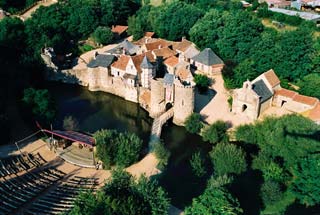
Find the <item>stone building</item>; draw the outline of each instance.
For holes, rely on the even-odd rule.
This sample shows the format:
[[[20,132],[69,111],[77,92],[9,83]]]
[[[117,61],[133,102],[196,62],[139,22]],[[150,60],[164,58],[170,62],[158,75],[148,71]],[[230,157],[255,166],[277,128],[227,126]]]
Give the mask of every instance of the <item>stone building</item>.
[[[174,111],[173,121],[177,124],[182,125],[187,117],[193,112],[195,95],[194,90],[195,84],[188,59],[199,52],[193,43],[184,39],[180,42],[175,42],[153,38],[149,35],[136,42],[130,42],[126,39],[114,48],[103,53],[95,53],[92,60],[80,69],[60,70],[56,70],[51,73],[52,80],[62,80],[68,83],[75,83],[83,86],[87,86],[89,90],[98,91],[102,91],[114,94],[130,101],[138,103],[149,112],[151,117],[156,117],[164,113],[168,110]],[[44,53],[43,59],[49,59],[48,67],[53,68],[49,65],[51,57]]]
[[[191,59],[191,64],[198,70],[206,74],[207,75],[213,75],[221,73],[224,66],[224,62],[209,48],[207,48],[195,56]]]
[[[252,81],[245,81],[242,88],[236,89],[233,92],[233,97],[232,112],[236,114],[240,114],[245,116],[253,120],[257,119],[261,114],[269,108],[272,107],[282,108],[289,112],[301,114],[309,118],[318,123],[320,123],[320,104],[318,99],[313,97],[305,96],[293,91],[285,89],[280,86],[280,80],[272,69],[262,74]]]

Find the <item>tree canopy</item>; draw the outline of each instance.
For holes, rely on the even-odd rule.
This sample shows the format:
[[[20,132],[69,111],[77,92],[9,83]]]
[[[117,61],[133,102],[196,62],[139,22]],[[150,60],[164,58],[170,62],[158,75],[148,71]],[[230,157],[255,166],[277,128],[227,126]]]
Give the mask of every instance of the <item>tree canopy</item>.
[[[162,188],[158,186],[157,182],[148,179],[144,176],[140,176],[139,180],[135,180],[130,174],[122,170],[117,169],[112,172],[112,176],[111,180],[107,181],[103,188],[95,194],[91,192],[83,193],[78,197],[69,215],[110,215],[108,214],[135,215],[147,214],[156,215],[166,215],[170,206],[167,194]]]
[[[245,155],[245,152],[240,148],[233,144],[229,143],[218,143],[217,145],[213,147],[212,151],[210,152],[210,156],[214,167],[214,171],[216,175],[221,176],[229,174],[239,174],[245,171],[247,167]]]
[[[239,215],[243,212],[239,205],[239,202],[224,188],[220,187],[218,188],[207,188],[203,194],[198,197],[193,199],[192,204],[191,206],[190,206],[185,209],[185,214],[188,215],[202,215],[206,214],[215,215]]]
[[[143,148],[143,144],[141,139],[136,135],[132,133],[120,133],[114,130],[102,130],[95,132],[94,137],[96,141],[97,149],[97,155],[99,159],[103,162],[105,168],[109,169],[112,165],[116,165],[126,167],[136,162],[139,158],[141,154]]]

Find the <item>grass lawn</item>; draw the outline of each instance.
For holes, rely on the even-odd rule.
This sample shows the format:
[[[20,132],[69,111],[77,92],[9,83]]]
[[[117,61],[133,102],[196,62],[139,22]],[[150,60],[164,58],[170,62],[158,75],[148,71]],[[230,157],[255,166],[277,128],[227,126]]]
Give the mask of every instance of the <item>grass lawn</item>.
[[[84,45],[79,45],[79,47],[78,47],[80,51],[81,55],[82,54],[86,52],[90,51],[94,49],[95,48],[87,44],[82,44]]]
[[[285,27],[281,28],[279,28],[273,24],[272,25],[272,20],[265,18],[263,20],[262,18],[262,23],[265,27],[277,29],[275,30],[280,31],[290,31],[295,30],[298,28],[294,26],[290,26],[290,25],[284,23]]]
[[[161,5],[163,0],[150,0],[150,4],[154,6],[157,6]],[[165,0],[165,2],[169,2],[168,3],[172,1],[173,0]]]

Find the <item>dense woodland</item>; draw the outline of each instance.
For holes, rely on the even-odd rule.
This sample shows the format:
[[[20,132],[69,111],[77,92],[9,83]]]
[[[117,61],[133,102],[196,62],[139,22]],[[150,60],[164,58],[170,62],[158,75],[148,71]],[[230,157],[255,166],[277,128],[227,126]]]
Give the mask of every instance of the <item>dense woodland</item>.
[[[320,98],[320,42],[319,31],[314,24],[300,19],[268,12],[264,4],[260,5],[254,0],[252,8],[244,9],[238,1],[210,0],[176,0],[157,7],[151,6],[148,1],[110,0],[63,0],[56,4],[38,9],[32,17],[24,22],[16,18],[6,18],[0,21],[0,48],[1,78],[0,129],[3,139],[8,139],[8,119],[7,108],[9,100],[22,100],[41,120],[48,121],[53,117],[55,110],[46,111],[51,98],[47,91],[30,89],[25,90],[23,96],[23,89],[37,84],[41,79],[42,63],[39,55],[43,47],[53,47],[58,55],[71,53],[76,57],[79,53],[78,42],[91,36],[99,43],[106,44],[110,42],[110,27],[115,24],[129,24],[129,33],[136,39],[141,37],[145,31],[154,31],[157,36],[170,40],[180,40],[185,36],[200,48],[210,47],[225,61],[226,67],[223,73],[226,87],[230,88],[239,87],[244,80],[254,78],[269,69],[273,68],[282,81],[282,86],[288,88],[293,84],[300,86],[299,93]],[[260,200],[259,210],[261,214],[290,214],[290,209],[297,207],[304,209],[306,214],[313,210],[319,210],[320,201],[319,168],[320,128],[309,120],[299,116],[286,116],[279,119],[271,118],[261,122],[237,128],[234,134],[236,141],[230,143],[227,132],[228,126],[225,122],[218,122],[210,126],[204,126],[199,115],[192,115],[187,122],[186,129],[192,133],[199,133],[204,139],[212,144],[210,152],[195,152],[189,163],[197,177],[205,177],[212,173],[207,181],[207,186],[202,195],[194,198],[192,203],[184,209],[187,214],[220,214],[224,215],[247,214],[232,186],[242,176],[252,171],[261,178],[260,190],[256,197]],[[98,194],[86,193],[82,194],[71,214],[165,214],[170,202],[165,191],[157,185],[156,178],[149,181],[145,178],[136,181],[129,175],[121,171],[115,171],[112,178]],[[129,134],[119,134],[113,131],[102,131],[95,133],[101,144],[100,157],[105,163],[107,168],[113,165],[127,166],[136,161],[141,150],[142,143],[136,136]],[[31,3],[13,3],[18,1],[0,0],[0,7],[12,12],[20,10]],[[277,20],[294,27],[288,31],[263,26],[261,19]],[[154,149],[161,162],[161,168],[165,168],[170,155],[162,144],[158,144]],[[208,160],[212,165],[210,170],[204,163]],[[125,147],[127,142],[135,142],[131,147]],[[130,152],[129,156],[123,156],[122,151]]]

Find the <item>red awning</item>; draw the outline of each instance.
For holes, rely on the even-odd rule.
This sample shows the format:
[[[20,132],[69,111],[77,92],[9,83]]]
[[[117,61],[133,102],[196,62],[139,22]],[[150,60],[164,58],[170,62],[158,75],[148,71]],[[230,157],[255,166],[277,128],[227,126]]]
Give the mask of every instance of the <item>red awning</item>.
[[[62,138],[65,139],[87,145],[87,146],[92,147],[95,145],[95,140],[92,136],[78,132],[74,131],[65,131],[57,130],[49,131],[51,130],[42,129],[44,132],[52,134]]]

